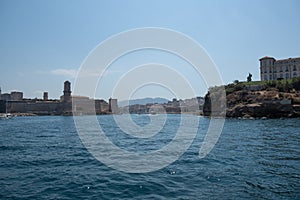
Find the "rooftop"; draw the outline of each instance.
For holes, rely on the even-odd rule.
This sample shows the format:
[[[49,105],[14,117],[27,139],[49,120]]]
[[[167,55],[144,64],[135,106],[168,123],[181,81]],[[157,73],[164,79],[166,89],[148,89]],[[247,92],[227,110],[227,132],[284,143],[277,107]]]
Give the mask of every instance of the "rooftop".
[[[267,56],[260,58],[259,61],[267,59],[271,59],[276,60],[275,58]]]
[[[260,58],[259,61],[267,59],[272,59],[276,61],[277,62],[281,62],[292,61],[299,60],[300,62],[300,57],[293,58],[281,59],[277,60],[273,57],[267,56]]]
[[[289,61],[300,60],[300,57],[296,57],[298,58],[290,58],[284,59],[276,60],[276,62],[284,62]]]

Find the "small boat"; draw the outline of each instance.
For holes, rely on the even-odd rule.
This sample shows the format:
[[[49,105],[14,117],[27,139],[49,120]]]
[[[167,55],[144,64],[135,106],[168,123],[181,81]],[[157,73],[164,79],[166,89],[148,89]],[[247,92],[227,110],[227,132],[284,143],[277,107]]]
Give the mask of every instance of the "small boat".
[[[0,119],[9,119],[13,117],[13,115],[9,113],[0,113]]]

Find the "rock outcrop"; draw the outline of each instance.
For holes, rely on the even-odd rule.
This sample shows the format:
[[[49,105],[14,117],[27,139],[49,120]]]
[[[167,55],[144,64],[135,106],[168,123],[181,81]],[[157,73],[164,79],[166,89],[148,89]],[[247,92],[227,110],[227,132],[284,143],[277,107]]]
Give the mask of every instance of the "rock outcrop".
[[[227,92],[226,99],[226,106],[227,104],[226,113],[226,117],[239,118],[270,118],[293,117],[300,117],[300,91],[294,90],[287,92],[280,92],[277,88],[263,87],[256,87],[260,89],[254,91],[248,87],[240,87],[235,91]],[[206,116],[210,116],[211,105],[210,98],[211,93],[208,93],[205,98],[205,101],[203,109],[203,114]]]

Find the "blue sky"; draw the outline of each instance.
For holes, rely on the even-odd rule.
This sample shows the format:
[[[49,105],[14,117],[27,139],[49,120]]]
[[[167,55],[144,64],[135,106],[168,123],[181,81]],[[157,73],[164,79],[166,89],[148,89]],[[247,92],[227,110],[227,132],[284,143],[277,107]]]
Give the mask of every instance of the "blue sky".
[[[0,0],[0,84],[3,93],[13,90],[23,91],[25,97],[36,98],[42,98],[42,91],[48,91],[50,98],[58,98],[62,93],[63,81],[67,80],[74,81],[74,75],[90,51],[102,41],[111,36],[130,29],[146,27],[158,27],[172,29],[186,34],[201,44],[216,64],[225,83],[229,83],[236,79],[245,81],[249,72],[253,74],[253,80],[259,80],[259,58],[268,55],[277,58],[300,57],[300,0],[279,0],[275,1],[269,0],[248,1],[244,0],[202,1],[197,0],[179,1],[172,0],[168,1],[155,0],[147,1],[140,0],[134,1],[99,1],[53,0],[49,1],[31,0],[24,1],[10,0]],[[149,89],[140,92],[136,97],[151,96],[163,96],[171,99],[171,94],[166,92],[164,96],[159,88],[156,93],[146,93]],[[114,80],[124,72],[121,70],[111,70],[111,74],[106,76],[108,81]],[[110,95],[108,91],[99,91],[95,97],[107,99]],[[207,89],[200,81],[199,90],[196,91],[197,95],[204,95]],[[192,83],[197,85],[197,81],[191,72],[184,70]]]

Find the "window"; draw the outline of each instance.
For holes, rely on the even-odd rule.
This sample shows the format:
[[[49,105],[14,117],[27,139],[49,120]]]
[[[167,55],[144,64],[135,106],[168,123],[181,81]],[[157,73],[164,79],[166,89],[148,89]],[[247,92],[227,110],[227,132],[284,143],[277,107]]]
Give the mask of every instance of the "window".
[[[284,71],[283,70],[281,65],[280,68],[280,72]]]
[[[269,80],[272,80],[272,75],[270,74],[269,76]]]
[[[289,71],[289,67],[287,66],[286,65],[286,70],[284,71],[288,72]]]
[[[289,79],[289,73],[286,73],[286,79]]]
[[[281,78],[283,78],[283,74],[281,72],[280,77]]]
[[[274,80],[277,80],[277,74],[274,74]]]
[[[297,71],[296,65],[293,66],[293,71]]]
[[[267,67],[264,67],[264,73],[267,73]]]
[[[268,80],[267,77],[267,75],[264,75],[264,80]]]
[[[293,77],[297,77],[297,73],[295,71],[293,74]]]

